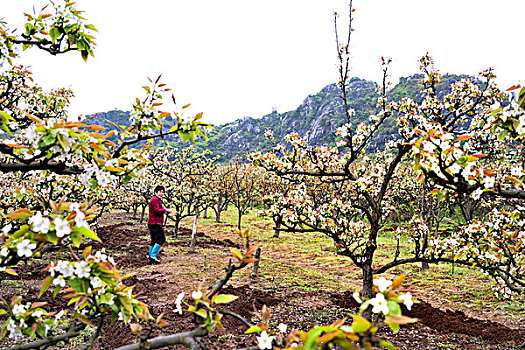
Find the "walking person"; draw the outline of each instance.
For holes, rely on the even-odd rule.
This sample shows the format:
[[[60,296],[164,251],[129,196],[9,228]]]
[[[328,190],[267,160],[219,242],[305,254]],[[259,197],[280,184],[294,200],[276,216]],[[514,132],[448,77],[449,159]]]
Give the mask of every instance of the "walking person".
[[[148,259],[154,263],[161,263],[157,256],[157,255],[161,247],[166,241],[166,240],[163,228],[164,218],[164,213],[168,213],[171,211],[163,207],[161,199],[165,196],[165,188],[161,185],[157,185],[154,190],[154,194],[149,203],[149,215],[147,223],[150,231],[151,242],[149,248]]]

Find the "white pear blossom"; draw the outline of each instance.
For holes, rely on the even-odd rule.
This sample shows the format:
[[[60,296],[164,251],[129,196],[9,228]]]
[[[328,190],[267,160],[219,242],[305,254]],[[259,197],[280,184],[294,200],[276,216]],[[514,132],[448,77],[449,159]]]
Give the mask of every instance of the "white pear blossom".
[[[85,227],[89,229],[89,225],[87,221],[85,219],[85,215],[82,211],[78,210],[76,210],[75,223],[77,227]]]
[[[195,301],[196,300],[200,299],[203,295],[202,291],[196,291],[192,292],[192,297]]]
[[[77,211],[81,208],[80,207],[79,203],[72,203],[70,206],[69,210],[71,211],[69,212]]]
[[[176,313],[181,314],[182,314],[182,307],[181,309],[182,304],[181,304],[183,299],[185,295],[184,291],[183,293],[182,291],[177,297],[175,301],[176,307],[173,311]]]
[[[12,311],[13,315],[17,316],[26,312],[29,307],[29,305],[17,304],[13,306]]]
[[[474,200],[478,200],[481,196],[483,194],[483,190],[480,188],[476,189],[471,195],[471,196]]]
[[[521,166],[517,165],[511,168],[511,175],[517,177],[521,177],[523,174],[523,168]]]
[[[7,235],[10,231],[12,228],[12,224],[7,224],[9,225],[4,226],[1,230],[4,235]]]
[[[31,257],[32,255],[32,251],[36,248],[36,244],[32,243],[31,244],[31,240],[25,239],[18,243],[16,247],[18,256],[23,257]]]
[[[359,293],[356,290],[353,294],[353,298],[360,304],[364,303],[363,302],[363,301],[360,297]]]
[[[54,219],[55,228],[57,237],[61,238],[71,233],[71,229],[67,220],[59,218],[55,218],[57,219]]]
[[[16,324],[13,319],[9,319],[9,320],[6,327],[9,332],[9,338],[15,338],[15,339],[21,336],[21,331],[16,325]]]
[[[89,267],[87,262],[85,261],[79,261],[81,262],[76,262],[74,263],[75,269],[75,274],[80,278],[85,278],[89,277],[90,273],[90,267]]]
[[[287,325],[283,323],[280,323],[277,328],[278,328],[279,331],[284,334],[285,332],[286,334],[287,326]]]
[[[41,317],[44,313],[44,311],[42,309],[38,309],[34,311],[33,310],[32,317],[37,318]]]
[[[65,313],[64,310],[62,310],[55,315],[55,320],[60,320],[64,314]]]
[[[61,269],[60,271],[64,277],[71,277],[74,275],[75,271],[74,267],[70,264],[64,261],[63,263],[65,263]]]
[[[272,342],[274,338],[273,336],[268,336],[268,335],[266,331],[262,331],[260,337],[256,337],[258,342],[258,345],[259,349],[263,350],[264,349],[272,349]]]
[[[63,276],[60,276],[56,277],[53,281],[53,285],[58,285],[62,287],[65,287],[66,283],[65,278],[64,280]]]
[[[9,254],[9,249],[6,247],[5,247],[1,249],[0,252],[0,256],[5,257],[7,257]]]
[[[399,300],[403,301],[404,305],[406,306],[408,310],[411,310],[411,308],[413,304],[412,297],[410,292],[407,292],[407,293],[398,297]]]
[[[387,303],[387,301],[382,293],[377,293],[375,298],[370,299],[369,301],[372,306],[373,306],[372,312],[375,313],[383,313],[384,315],[388,315],[389,311]]]
[[[493,188],[495,184],[495,177],[485,177],[483,180],[484,187],[487,188]]]
[[[39,211],[33,216],[28,220],[29,224],[33,225],[33,231],[38,232],[40,232],[44,234],[49,232],[49,229],[51,224],[49,219],[45,217],[43,217],[41,212]]]
[[[95,276],[90,282],[91,285],[94,289],[102,287],[104,284],[104,282],[97,276]]]
[[[455,163],[451,165],[448,169],[451,173],[455,175],[456,174],[458,174],[461,170],[462,169],[460,165],[456,163]]]
[[[390,285],[392,285],[392,281],[388,280],[384,277],[380,277],[379,279],[374,279],[373,284],[377,286],[380,292],[383,292],[387,290]]]

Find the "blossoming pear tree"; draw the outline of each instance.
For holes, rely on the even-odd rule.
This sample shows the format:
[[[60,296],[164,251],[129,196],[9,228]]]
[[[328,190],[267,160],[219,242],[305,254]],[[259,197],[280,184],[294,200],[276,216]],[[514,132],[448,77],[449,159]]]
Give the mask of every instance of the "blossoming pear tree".
[[[151,157],[155,161],[147,168],[156,183],[163,183],[166,188],[166,195],[164,199],[165,204],[171,211],[168,217],[175,222],[175,227],[174,236],[177,236],[179,225],[183,218],[193,216],[199,216],[199,213],[211,205],[211,200],[214,191],[210,184],[213,174],[217,168],[215,162],[217,158],[211,156],[211,152],[207,150],[201,153],[196,153],[193,147],[185,148],[181,150],[171,147],[166,147],[155,150]]]
[[[390,59],[382,57],[383,81],[379,89],[378,105],[379,113],[371,116],[368,122],[352,124],[353,111],[348,109],[349,53],[352,17],[347,42],[341,45],[337,36],[341,101],[347,120],[335,133],[340,136],[338,147],[310,146],[294,132],[286,137],[286,144],[276,144],[271,151],[252,153],[251,158],[255,164],[286,179],[296,181],[295,188],[275,201],[269,212],[283,214],[284,231],[320,231],[333,238],[339,254],[348,256],[363,272],[363,297],[371,299],[374,276],[400,265],[419,262],[426,263],[450,262],[478,268],[496,279],[500,287],[521,292],[525,286],[523,241],[525,237],[518,228],[523,225],[523,184],[522,151],[514,152],[511,148],[521,150],[523,114],[515,103],[507,107],[499,107],[504,101],[504,95],[494,83],[494,75],[491,70],[481,72],[478,79],[465,78],[452,85],[449,93],[439,97],[436,87],[440,77],[429,54],[421,59],[423,101],[419,104],[408,97],[399,102],[389,101],[387,76]],[[420,179],[431,179],[436,185],[435,195],[440,199],[466,194],[477,200],[481,194],[518,200],[500,207],[498,201],[492,202],[492,213],[465,225],[449,236],[419,231],[418,235],[426,237],[424,245],[412,250],[412,256],[391,255],[393,260],[381,266],[377,266],[375,254],[379,246],[378,237],[390,214],[396,210],[395,195],[396,178],[406,161],[412,161]],[[384,150],[372,155],[366,153],[369,143],[386,119],[397,119],[399,137]],[[422,221],[413,220],[411,226],[421,226]],[[406,229],[400,233],[411,235],[415,231]]]
[[[150,140],[176,132],[183,140],[191,140],[204,133],[203,128],[208,125],[200,121],[202,114],[185,123],[176,114],[161,110],[162,100],[170,90],[157,79],[145,87],[146,97],[135,101],[130,125],[104,134],[100,133],[104,128],[69,119],[66,112],[72,92],[66,89],[45,92],[35,83],[28,68],[15,64],[22,49],[38,48],[55,55],[77,50],[86,61],[93,52],[95,27],[85,21],[74,2],[56,1],[45,7],[40,13],[26,16],[25,32],[18,36],[4,22],[0,22],[0,59],[4,69],[0,78],[0,127],[2,131],[0,146],[0,172],[5,183],[15,184],[2,201],[0,248],[0,274],[16,274],[17,263],[42,255],[48,245],[78,248],[84,239],[100,240],[89,224],[102,212],[94,204],[108,197],[104,189],[141,174],[148,161],[145,152],[147,148],[129,148],[143,140]],[[2,301],[0,313],[8,316],[1,328],[0,335],[14,338],[24,335],[33,338],[43,338],[28,347],[40,348],[79,335],[86,325],[99,322],[89,348],[98,336],[104,314],[108,312],[128,322],[131,318],[147,321],[151,318],[146,306],[133,295],[132,289],[121,282],[128,276],[121,276],[112,259],[103,252],[93,252],[86,247],[80,257],[71,250],[73,261],[62,260],[54,262],[49,266],[50,276],[43,281],[42,293],[55,284],[55,295],[63,289],[71,303],[69,329],[62,335],[48,334],[65,312],[47,312],[42,302],[24,303],[21,297],[14,296],[10,302]],[[176,126],[164,132],[162,120],[168,117],[177,119]],[[110,141],[110,136],[117,136],[117,142]]]

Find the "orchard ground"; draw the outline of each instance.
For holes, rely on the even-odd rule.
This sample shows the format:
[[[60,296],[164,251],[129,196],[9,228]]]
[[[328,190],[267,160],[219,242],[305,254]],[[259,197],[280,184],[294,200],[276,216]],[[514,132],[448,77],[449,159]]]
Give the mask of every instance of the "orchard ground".
[[[251,229],[253,244],[261,247],[262,251],[258,275],[253,277],[251,266],[236,273],[223,291],[240,297],[224,307],[256,323],[256,311],[266,304],[271,310],[271,326],[276,332],[278,323],[286,323],[289,329],[307,330],[316,325],[326,325],[357,312],[357,304],[351,294],[361,287],[360,271],[352,265],[351,260],[334,254],[332,241],[321,234],[281,233],[281,238],[273,238],[272,220],[257,216],[257,210],[252,210],[243,220],[243,228]],[[391,278],[402,273],[407,274],[402,291],[410,291],[420,303],[413,305],[411,312],[403,308],[403,314],[421,319],[417,324],[402,327],[399,333],[393,335],[385,325],[379,332],[399,349],[520,349],[525,346],[525,296],[519,296],[512,300],[500,301],[494,298],[489,278],[475,270],[445,265],[432,265],[430,270],[423,270],[417,265],[406,265],[385,274]],[[241,248],[241,242],[235,231],[237,218],[234,210],[221,215],[222,223],[216,224],[213,217],[199,220],[196,254],[189,254],[192,218],[183,222],[177,239],[173,238],[173,226],[168,222],[166,229],[168,243],[160,253],[161,265],[149,265],[146,257],[149,238],[147,227],[127,213],[118,211],[104,217],[96,231],[104,243],[93,244],[94,249],[104,248],[114,256],[119,268],[126,272],[136,272],[135,276],[126,280],[126,284],[135,285],[134,293],[147,303],[153,316],[162,315],[168,326],[155,330],[154,334],[169,334],[188,330],[193,327],[193,314],[185,313],[181,316],[173,312],[177,295],[181,292],[190,293],[200,288],[205,289],[223,277],[223,269],[228,263],[231,247]],[[19,275],[2,283],[1,298],[9,298],[21,288],[27,293],[23,300],[36,300],[42,280],[47,274],[43,269],[52,261],[65,257],[64,252],[51,252],[42,259],[17,268]],[[245,328],[240,322],[224,316],[223,321],[224,329],[210,334],[206,339],[210,349],[231,349],[256,346],[255,335],[244,335]],[[128,327],[118,322],[110,323],[109,316],[97,345],[97,349],[110,349],[137,341],[139,337],[132,334]],[[42,297],[57,309],[67,304],[60,294],[54,302],[49,290]],[[380,241],[382,245],[392,244],[386,232]],[[77,339],[75,343],[60,348],[76,348],[83,339]],[[379,248],[379,259],[386,259]],[[169,349],[184,349],[181,345]]]

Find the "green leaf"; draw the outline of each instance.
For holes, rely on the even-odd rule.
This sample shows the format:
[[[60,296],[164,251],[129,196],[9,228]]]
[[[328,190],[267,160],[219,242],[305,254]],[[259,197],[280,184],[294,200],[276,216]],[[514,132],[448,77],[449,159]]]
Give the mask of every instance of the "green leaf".
[[[72,239],[73,246],[78,248],[80,246],[82,239],[82,234],[76,230],[74,231],[72,231],[70,235],[71,241]]]
[[[134,312],[133,311],[133,310],[130,300],[126,297],[118,297],[118,299],[123,307],[130,313]]]
[[[54,136],[48,135],[42,139],[43,145],[44,146],[49,146],[54,144],[56,140],[56,138]]]
[[[33,27],[34,26],[30,23],[26,23],[25,25],[26,35],[31,35],[31,31]]]
[[[387,304],[389,311],[389,315],[400,315],[402,314],[401,309],[399,305],[396,301],[389,300],[388,299]]]
[[[53,276],[47,276],[44,280],[42,284],[41,290],[39,296],[40,297],[42,296],[44,292],[48,289],[52,282],[53,282],[54,278]]]
[[[83,51],[87,51],[86,48],[86,44],[84,40],[83,39],[79,39],[76,44],[77,44],[78,49]]]
[[[190,138],[190,136],[188,132],[182,131],[178,131],[178,134],[181,139],[184,142],[182,143],[186,143]]]
[[[354,321],[352,324],[353,333],[363,333],[367,331],[371,327],[371,323],[367,320],[361,316],[357,315],[352,315],[353,319],[354,317]]]
[[[6,217],[16,220],[16,219],[20,219],[25,220],[33,216],[33,212],[29,209],[19,209],[14,212],[7,214]]]
[[[323,332],[323,330],[318,327],[311,329],[307,334],[307,338],[304,344],[304,349],[311,350],[316,350],[317,348],[318,342],[317,344],[316,340]]]
[[[58,238],[55,231],[52,231],[45,234],[44,235],[44,236],[48,242],[49,242],[56,245],[57,243],[58,245]]]
[[[194,312],[194,313],[203,318],[207,318],[207,314],[206,310],[202,309],[200,309]]]
[[[239,250],[235,248],[231,248],[230,250],[234,257],[235,257],[240,260],[242,260],[243,259],[243,255]]]
[[[95,26],[91,24],[87,24],[86,26],[85,24],[85,28],[90,29],[94,31],[98,32],[98,31]]]
[[[349,340],[343,339],[335,339],[334,342],[337,345],[342,349],[345,350],[359,350],[359,348],[351,342]]]
[[[70,286],[78,292],[83,292],[83,286],[82,282],[79,278],[75,277],[76,278],[69,279],[68,282]]]
[[[390,350],[396,350],[396,349],[390,342],[386,341],[379,341],[378,345]]]
[[[387,323],[393,332],[393,333],[397,333],[400,329],[400,325],[395,323]]]
[[[180,129],[179,125],[175,125],[169,129],[168,132],[169,133],[176,131],[178,131]]]
[[[505,130],[501,130],[498,135],[497,140],[501,142],[504,140],[507,135],[507,131]]]
[[[257,326],[251,326],[247,331],[246,329],[245,334],[249,334],[258,332],[263,331],[263,329]]]
[[[520,90],[519,94],[518,103],[522,109],[525,109],[525,87],[524,87]]]
[[[82,227],[76,227],[74,231],[72,232],[78,232],[82,234],[83,236],[99,242],[102,242],[95,232],[88,228],[84,226],[80,226]]]
[[[50,37],[51,37],[52,42],[55,42],[56,40],[60,35],[60,29],[56,26],[52,28],[51,29],[49,32]]]
[[[213,302],[216,304],[222,304],[229,303],[237,299],[238,297],[239,296],[231,295],[216,295]]]
[[[61,286],[59,285],[58,284],[55,288],[53,295],[53,298],[57,298],[56,297],[60,291],[61,290]]]
[[[42,326],[37,328],[37,331],[36,331],[39,336],[39,337],[44,338],[46,334],[46,328]]]

